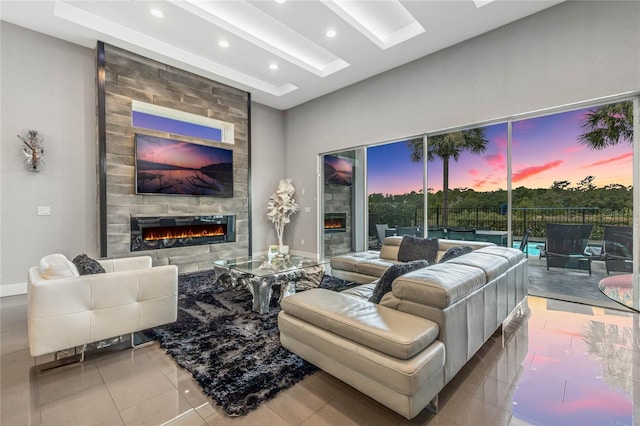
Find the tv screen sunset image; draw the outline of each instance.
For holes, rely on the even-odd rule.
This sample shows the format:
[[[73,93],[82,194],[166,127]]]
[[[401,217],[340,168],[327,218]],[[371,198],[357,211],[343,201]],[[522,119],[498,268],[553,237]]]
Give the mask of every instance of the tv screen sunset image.
[[[233,163],[231,150],[139,134],[136,134],[136,189],[138,194],[163,194],[226,197],[233,197]]]

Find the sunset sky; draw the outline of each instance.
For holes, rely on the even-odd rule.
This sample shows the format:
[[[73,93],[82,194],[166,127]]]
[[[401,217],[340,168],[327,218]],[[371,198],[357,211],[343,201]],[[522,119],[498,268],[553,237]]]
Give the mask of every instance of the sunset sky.
[[[210,164],[225,163],[232,162],[232,151],[204,145],[182,142],[161,138],[138,134],[136,140],[137,159],[197,169]]]
[[[596,176],[594,183],[598,188],[613,183],[632,185],[632,146],[626,143],[600,151],[593,150],[576,142],[578,135],[584,133],[580,123],[588,108],[570,112],[513,122],[513,157],[512,161],[513,187],[549,188],[555,180],[569,180],[573,186],[588,175]],[[478,191],[488,191],[507,188],[507,123],[485,127],[489,144],[485,153],[478,155],[463,153],[458,162],[450,160],[450,188],[472,188]],[[422,164],[409,162],[410,151],[405,142],[391,144],[368,148],[368,193],[399,194],[414,191],[418,192],[422,187]],[[437,160],[428,164],[428,187],[437,192],[442,189],[442,161]]]

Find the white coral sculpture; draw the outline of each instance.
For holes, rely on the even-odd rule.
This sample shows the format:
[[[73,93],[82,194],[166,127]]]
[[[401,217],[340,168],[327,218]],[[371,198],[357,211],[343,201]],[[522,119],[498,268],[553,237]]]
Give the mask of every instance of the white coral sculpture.
[[[298,205],[293,197],[295,189],[291,183],[291,179],[282,179],[279,183],[278,187],[275,193],[270,196],[267,215],[268,219],[273,223],[276,230],[279,246],[283,245],[282,241],[285,225],[290,222],[290,216],[298,211],[299,209]]]

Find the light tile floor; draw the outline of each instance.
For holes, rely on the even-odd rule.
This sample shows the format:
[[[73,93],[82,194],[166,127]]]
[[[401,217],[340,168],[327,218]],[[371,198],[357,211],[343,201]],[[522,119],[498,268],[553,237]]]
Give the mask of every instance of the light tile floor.
[[[155,344],[141,348],[106,352],[89,356],[85,363],[42,374],[35,374],[35,359],[29,356],[26,325],[26,296],[15,296],[0,299],[0,386],[0,422],[3,426],[24,425],[288,425],[514,425],[607,425],[614,426],[640,424],[640,315],[535,297],[528,298],[529,313],[513,322],[505,334],[508,340],[503,348],[500,336],[492,337],[440,394],[440,411],[437,416],[424,411],[415,419],[408,421],[322,371],[310,376],[246,416],[229,418],[201,391],[195,381]]]

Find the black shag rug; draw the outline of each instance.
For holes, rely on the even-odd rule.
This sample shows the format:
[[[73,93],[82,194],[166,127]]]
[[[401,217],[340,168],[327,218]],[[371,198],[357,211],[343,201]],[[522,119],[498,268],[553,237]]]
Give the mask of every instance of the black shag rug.
[[[215,272],[207,271],[179,277],[178,315],[175,323],[152,329],[153,338],[176,360],[177,364],[189,371],[205,392],[231,416],[243,415],[275,396],[279,392],[290,387],[311,373],[318,369],[281,346],[277,324],[277,316],[280,309],[278,302],[278,287],[274,288],[270,311],[263,315],[253,312],[251,293],[247,289],[229,290],[217,282]],[[319,287],[340,291],[353,285],[349,283],[324,275]]]

